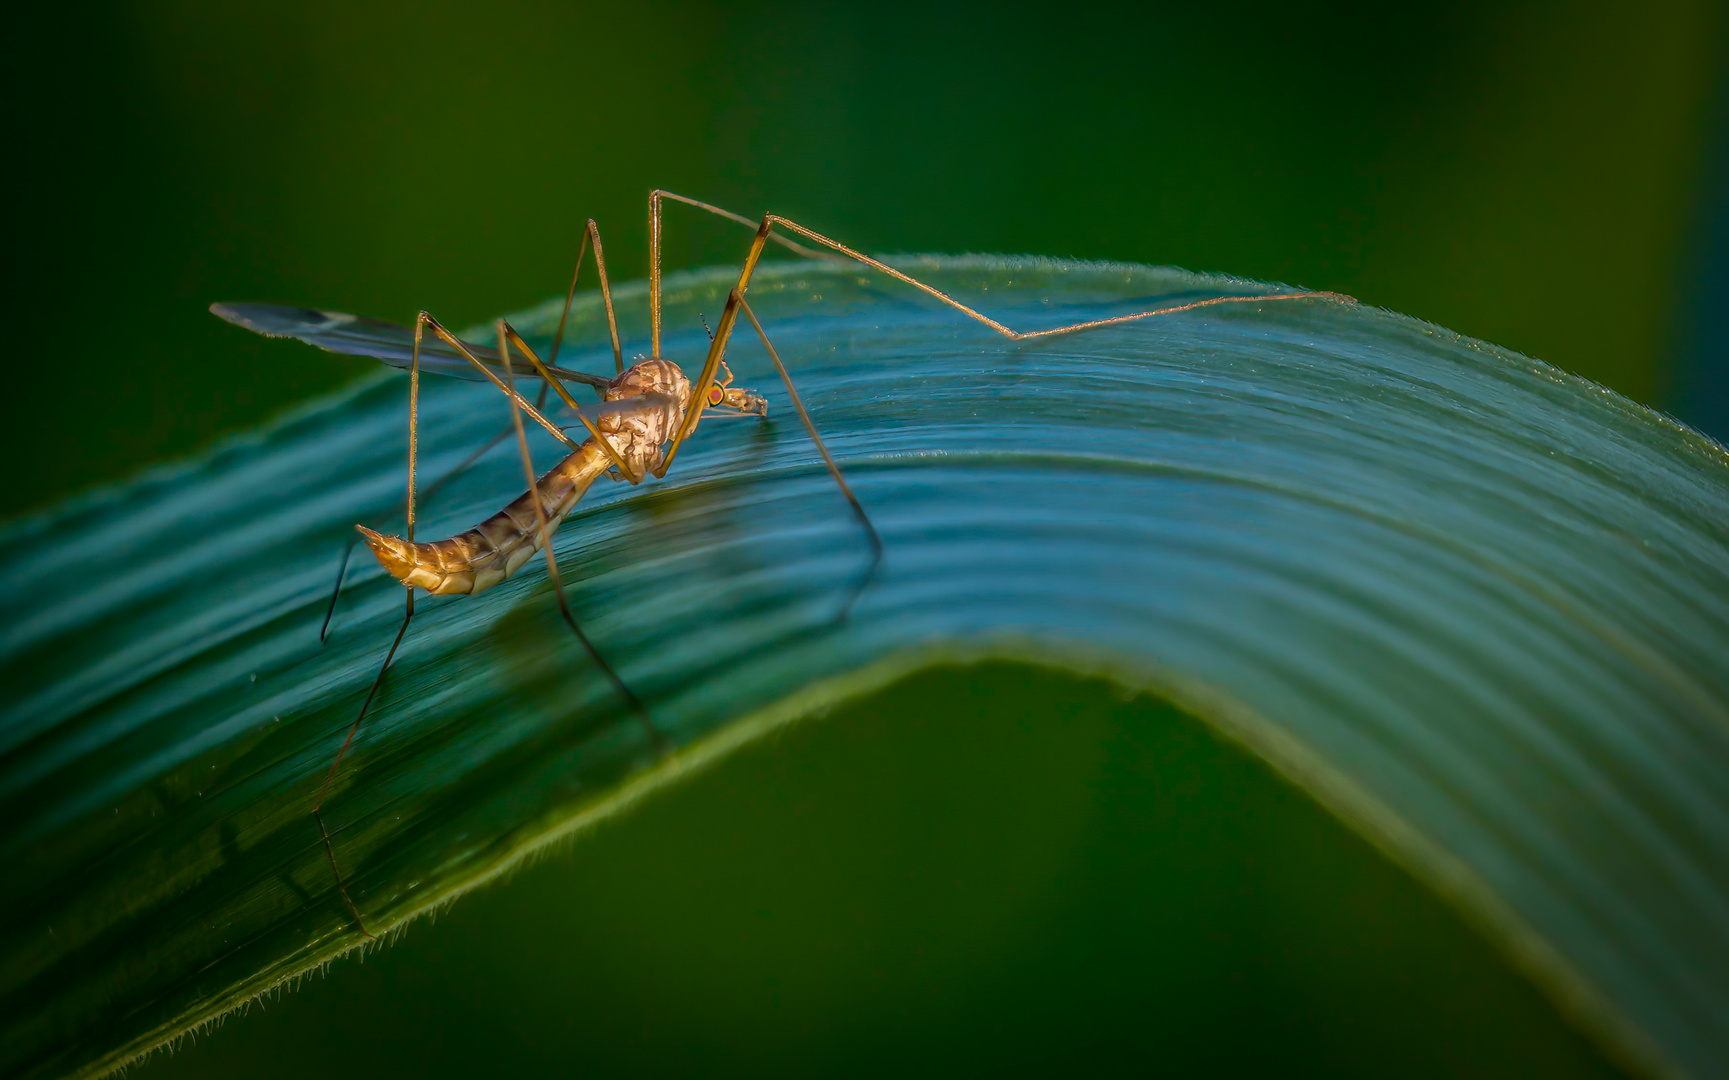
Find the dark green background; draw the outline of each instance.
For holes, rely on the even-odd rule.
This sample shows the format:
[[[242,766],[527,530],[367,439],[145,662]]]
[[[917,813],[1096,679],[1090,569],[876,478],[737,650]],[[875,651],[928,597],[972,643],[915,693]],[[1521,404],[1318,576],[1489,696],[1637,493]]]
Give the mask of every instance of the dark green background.
[[[12,17],[12,290],[15,387],[0,425],[12,471],[0,515],[187,451],[366,371],[366,364],[248,338],[204,313],[211,300],[266,298],[407,319],[422,307],[459,326],[534,302],[563,288],[584,217],[599,218],[618,277],[645,272],[645,193],[663,185],[754,215],[771,208],[870,250],[1031,253],[1163,263],[1338,290],[1539,356],[1649,402],[1682,408],[1673,361],[1694,309],[1722,297],[1685,288],[1701,260],[1704,225],[1729,177],[1708,175],[1713,95],[1721,94],[1725,22],[1718,4],[1287,4],[1253,0],[1224,7],[1145,4],[1096,10],[1074,5],[337,4],[159,3],[108,9],[39,5]],[[735,261],[747,236],[687,215],[671,224],[669,256],[681,264]]]
[[[1138,5],[1134,14],[1070,5],[251,5],[195,2],[33,10],[11,24],[13,386],[0,425],[11,476],[0,514],[15,513],[200,446],[365,372],[369,364],[247,336],[205,314],[214,299],[297,301],[407,320],[421,307],[462,326],[561,290],[586,216],[600,219],[616,278],[645,272],[645,193],[661,185],[754,215],[771,208],[871,251],[1017,252],[1168,263],[1341,291],[1527,352],[1684,414],[1715,363],[1697,330],[1722,293],[1698,285],[1723,197],[1724,14],[1716,4]],[[364,970],[349,963],[281,1008],[154,1072],[341,1072],[824,1071],[1126,1063],[1225,1072],[1574,1074],[1589,1051],[1450,913],[1295,794],[1170,710],[1011,671],[936,689],[948,706],[921,713],[906,692],[762,750],[508,889],[489,889]],[[746,233],[687,214],[669,226],[673,266],[736,260]]]

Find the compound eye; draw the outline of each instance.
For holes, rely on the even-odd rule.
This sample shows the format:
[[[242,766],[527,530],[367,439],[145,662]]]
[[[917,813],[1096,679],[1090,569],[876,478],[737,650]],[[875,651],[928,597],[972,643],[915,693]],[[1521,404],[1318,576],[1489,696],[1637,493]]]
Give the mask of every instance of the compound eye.
[[[716,384],[711,384],[707,393],[707,403],[711,406],[718,406],[725,400],[725,393],[723,388]]]

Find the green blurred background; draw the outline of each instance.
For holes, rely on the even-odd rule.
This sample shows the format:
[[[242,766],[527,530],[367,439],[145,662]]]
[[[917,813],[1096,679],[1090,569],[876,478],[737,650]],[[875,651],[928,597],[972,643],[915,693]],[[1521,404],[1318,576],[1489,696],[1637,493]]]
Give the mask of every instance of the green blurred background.
[[[421,307],[463,326],[561,290],[586,216],[600,220],[617,280],[645,272],[645,194],[659,185],[754,215],[770,208],[872,251],[1010,252],[1168,263],[1349,293],[1548,360],[1725,433],[1729,385],[1719,308],[1729,276],[1726,12],[1706,3],[1277,4],[1255,0],[1223,7],[1141,4],[1132,13],[1071,5],[341,4],[169,3],[32,9],[11,26],[15,334],[24,338],[0,433],[13,468],[0,516],[199,448],[364,373],[371,364],[244,335],[205,313],[214,299],[309,303],[407,321]],[[488,890],[365,969],[346,964],[265,1020],[241,1024],[157,1071],[419,1071],[784,1072],[1121,1063],[1238,1072],[1578,1074],[1592,1052],[1450,912],[1298,795],[1164,707],[996,668],[924,696],[906,691],[760,752],[507,888]],[[736,261],[746,232],[688,214],[669,223],[671,266]]]
[[[1692,289],[1729,179],[1711,146],[1723,122],[1724,10],[1701,1],[1600,6],[1574,3],[1137,5],[1132,12],[1072,5],[632,3],[554,5],[135,3],[94,14],[69,4],[13,13],[13,323],[25,346],[1,427],[14,478],[0,498],[1,515],[189,451],[368,370],[365,363],[251,339],[205,314],[211,300],[258,299],[321,305],[407,321],[421,307],[463,326],[561,290],[586,216],[599,219],[619,278],[646,271],[645,193],[660,185],[754,215],[771,208],[871,251],[1016,252],[1163,263],[1337,290],[1547,359],[1652,404],[1683,410],[1718,377],[1692,372],[1690,355],[1723,348],[1694,331],[1722,288]],[[688,214],[670,224],[669,257],[686,265],[736,260],[747,236]]]

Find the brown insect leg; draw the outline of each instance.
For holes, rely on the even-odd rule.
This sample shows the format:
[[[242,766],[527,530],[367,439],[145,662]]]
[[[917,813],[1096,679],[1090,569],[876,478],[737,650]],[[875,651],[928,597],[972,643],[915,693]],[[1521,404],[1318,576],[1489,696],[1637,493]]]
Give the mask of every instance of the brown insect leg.
[[[616,371],[621,374],[624,370],[622,351],[598,227],[593,218],[587,220],[583,239],[558,326],[550,349],[548,366],[556,366],[557,357],[563,338],[585,252],[591,240],[594,247],[602,297],[607,314],[612,345],[615,355]]]
[[[771,219],[765,215],[742,265],[738,282],[729,295],[712,337],[704,365],[698,378],[692,381],[690,404],[661,461],[652,471],[657,478],[665,476],[683,442],[694,429],[707,405],[707,393],[722,363],[725,350],[737,320],[740,303],[772,229]],[[658,298],[651,297],[651,304]]]
[[[693,381],[689,407],[664,456],[653,472],[657,478],[665,475],[683,442],[695,428],[706,405],[708,391],[724,362],[724,354],[741,309],[745,311],[762,340],[788,389],[795,408],[833,476],[866,531],[872,553],[871,562],[849,595],[836,619],[844,618],[874,575],[883,555],[880,537],[823,443],[799,397],[788,372],[758,320],[745,302],[743,295],[771,233],[775,219],[765,214],[741,268],[738,283],[730,293],[712,338],[701,374]],[[675,197],[706,209],[716,209]]]
[[[603,436],[596,425],[582,412],[581,408],[561,382],[554,378],[529,346],[506,320],[500,319],[499,323],[506,340],[512,345],[521,350],[544,380],[542,394],[548,386],[557,391],[565,405],[572,411],[583,426],[607,454],[615,466],[633,485],[639,484],[644,477],[640,472],[635,472],[610,441]]]
[[[414,612],[413,586],[406,588],[406,609],[402,624],[368,692],[360,711],[335,757],[322,785],[318,799],[312,811],[340,894],[357,927],[364,936],[371,940],[377,940],[365,927],[361,914],[349,895],[334,856],[332,843],[321,812],[341,763],[354,738],[403,639]]]
[[[571,611],[563,587],[551,541],[550,530],[544,504],[536,490],[537,480],[522,418],[519,399],[515,394],[510,350],[511,338],[516,335],[501,318],[497,324],[499,351],[511,402],[512,418],[529,487],[536,497],[532,499],[540,534],[541,546],[562,616],[589,655],[607,676],[641,719],[652,743],[658,748],[664,745],[664,738],[654,724],[646,706],[621,678],[584,632]],[[604,438],[601,443],[611,447]]]
[[[661,301],[661,270],[662,200],[667,199],[686,204],[754,229],[758,224],[746,217],[688,197],[657,189],[651,192],[649,199],[650,237],[649,295],[651,312],[651,356],[660,359]],[[784,237],[772,235],[771,240],[800,255],[818,259],[835,259],[827,253],[808,248]]]
[[[788,219],[769,214],[765,219],[766,224],[782,226],[903,282],[911,285],[1014,340],[1024,340],[1107,326],[1219,304],[1302,299],[1328,299],[1354,303],[1355,299],[1344,294],[1322,291],[1265,294],[1242,297],[1220,297],[1104,319],[1088,321],[1040,331],[1017,332],[961,303],[944,293],[892,267]]]
[[[355,537],[350,536],[343,548],[335,581],[319,632],[320,644],[327,642],[329,629],[345,580],[346,570],[356,542]]]
[[[1312,291],[1215,298],[1099,320],[1093,320],[1040,331],[1020,333],[958,301],[947,294],[861,252],[779,215],[765,214],[741,268],[739,280],[723,312],[700,377],[692,385],[692,404],[655,476],[663,476],[683,441],[694,428],[706,404],[706,393],[713,380],[737,316],[738,306],[769,239],[786,242],[772,232],[778,225],[918,289],[1013,340],[1024,340],[1106,326],[1221,304],[1304,299],[1331,299],[1355,304],[1355,299],[1339,293]],[[659,200],[669,198],[737,221],[738,216],[696,200],[657,190],[651,196],[651,316],[657,329],[659,318]]]
[[[871,560],[855,584],[835,618],[836,623],[843,620],[876,573],[883,556],[883,547],[880,537],[861,504],[842,475],[837,463],[825,446],[800,398],[788,371],[748,303],[735,291],[738,303],[755,329],[788,390],[790,400],[827,467],[865,532],[871,548]]]
[[[402,624],[342,745],[336,753],[312,811],[339,891],[360,932],[369,939],[375,939],[365,926],[359,910],[350,897],[334,857],[333,847],[321,811],[344,756],[352,742],[405,635],[414,612],[414,589],[409,585],[406,589],[406,609]],[[410,371],[408,462],[406,513],[406,538],[413,543],[416,518],[415,507],[418,434],[419,353],[423,327],[429,323],[429,316],[422,312],[415,325]]]
[[[430,328],[437,336],[467,360],[489,381],[510,399],[519,408],[538,423],[557,439],[573,451],[579,446],[561,429],[547,418],[538,407],[529,403],[493,371],[485,365],[458,339],[426,312],[421,312],[416,323],[417,340],[422,327]],[[571,401],[566,393],[565,400]],[[409,524],[412,530],[412,516]],[[408,538],[412,541],[412,531]]]
[[[1099,320],[1093,320],[1040,331],[1018,332],[958,301],[947,294],[848,246],[784,217],[770,214],[763,219],[768,226],[779,226],[918,289],[1013,340],[1024,340],[1090,329],[1221,304],[1300,299],[1327,299],[1355,303],[1355,298],[1337,292],[1309,291],[1264,294],[1242,297],[1220,297]],[[738,215],[691,198],[664,191],[655,191],[651,197],[651,304],[657,298],[658,212],[660,199],[670,199],[745,224],[751,223]],[[768,238],[806,254],[819,254],[772,233]]]

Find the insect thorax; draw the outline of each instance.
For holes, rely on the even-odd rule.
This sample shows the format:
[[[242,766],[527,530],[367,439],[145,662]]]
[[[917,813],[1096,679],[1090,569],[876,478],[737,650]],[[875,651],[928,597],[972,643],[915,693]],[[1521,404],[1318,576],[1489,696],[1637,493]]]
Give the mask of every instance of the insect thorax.
[[[639,362],[616,378],[603,396],[610,402],[653,394],[660,403],[628,412],[614,413],[603,417],[598,426],[603,433],[615,437],[612,441],[622,456],[643,467],[658,462],[662,446],[672,438],[689,405],[691,385],[677,364],[663,359],[651,359]]]

